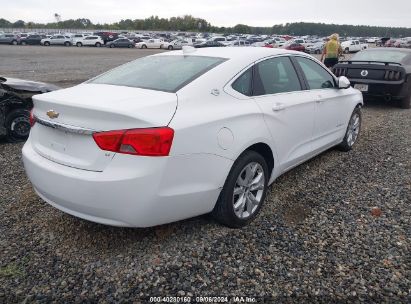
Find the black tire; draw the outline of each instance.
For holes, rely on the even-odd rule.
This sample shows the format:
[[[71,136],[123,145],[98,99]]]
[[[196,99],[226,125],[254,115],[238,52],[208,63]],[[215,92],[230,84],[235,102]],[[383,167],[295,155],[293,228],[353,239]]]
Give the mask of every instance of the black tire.
[[[399,104],[400,108],[405,109],[410,109],[411,107],[411,91],[407,96],[399,101]]]
[[[44,42],[44,46],[50,46],[50,42]]]
[[[258,214],[264,202],[267,191],[269,176],[267,163],[261,155],[254,151],[244,151],[234,163],[227,178],[214,208],[211,214],[216,220],[222,224],[231,228],[240,228],[250,223]],[[246,166],[252,163],[257,163],[261,165],[264,173],[264,189],[259,203],[256,210],[251,215],[246,218],[240,218],[235,214],[233,201],[234,195],[234,189],[238,178]]]
[[[109,44],[111,45],[108,47],[113,48],[116,46],[114,44]]]
[[[361,107],[357,106],[350,117],[350,121],[349,121],[345,135],[343,141],[336,147],[341,151],[346,152],[350,151],[358,140],[359,136],[360,136],[362,120]],[[358,134],[353,143],[350,143],[348,139],[349,137],[349,132],[351,125],[352,118],[356,115],[360,116],[359,117],[359,118]]]
[[[82,47],[82,43],[81,42],[77,42],[76,45],[78,47]]]
[[[350,53],[349,48],[346,48],[344,51],[345,55],[346,54]]]
[[[24,41],[23,42],[22,40],[21,45],[26,45],[28,43]]]
[[[168,45],[168,50],[173,50],[173,46],[171,44],[169,47]]]
[[[147,46],[146,45],[142,45],[141,49],[142,48],[143,49],[147,49]]]
[[[322,52],[320,50],[316,50],[315,52],[316,54],[320,54]]]
[[[71,44],[71,43],[67,41],[63,44],[67,47],[72,45]]]
[[[100,47],[101,45],[101,43],[97,42],[95,45],[95,47]]]
[[[30,111],[23,109],[12,110],[6,117],[5,124],[7,131],[7,140],[10,142],[16,142],[26,140],[29,135],[30,129]]]
[[[9,44],[16,45],[18,44],[18,41],[17,40],[14,40]]]
[[[129,43],[128,48],[133,48],[135,46],[131,44],[130,45]]]

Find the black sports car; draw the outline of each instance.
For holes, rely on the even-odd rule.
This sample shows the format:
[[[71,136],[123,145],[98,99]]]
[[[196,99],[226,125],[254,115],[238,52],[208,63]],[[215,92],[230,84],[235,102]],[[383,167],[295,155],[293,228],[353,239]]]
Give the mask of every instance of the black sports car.
[[[195,49],[196,48],[211,47],[222,47],[226,46],[221,43],[217,41],[208,40],[210,41],[206,41],[198,44],[194,44]]]
[[[333,67],[333,71],[336,76],[346,76],[350,81],[352,86],[363,92],[364,99],[379,98],[383,98],[387,101],[398,101],[401,108],[407,109],[411,107],[411,49],[377,48],[372,48],[356,53],[349,61],[341,61]]]
[[[12,142],[24,140],[28,137],[30,130],[29,111],[33,108],[32,95],[44,93],[60,89],[60,88],[55,85],[31,81],[9,78],[0,77],[0,137],[5,136],[8,141]]]

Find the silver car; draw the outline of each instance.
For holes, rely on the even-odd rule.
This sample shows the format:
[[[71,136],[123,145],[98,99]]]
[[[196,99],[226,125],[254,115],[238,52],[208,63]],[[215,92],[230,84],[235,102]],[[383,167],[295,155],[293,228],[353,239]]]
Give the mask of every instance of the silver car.
[[[72,38],[68,36],[60,35],[55,35],[50,38],[46,38],[41,40],[41,45],[47,46],[54,45],[58,45],[71,46],[72,44]]]
[[[13,34],[0,34],[0,43],[4,44],[8,44],[17,45],[19,37]]]

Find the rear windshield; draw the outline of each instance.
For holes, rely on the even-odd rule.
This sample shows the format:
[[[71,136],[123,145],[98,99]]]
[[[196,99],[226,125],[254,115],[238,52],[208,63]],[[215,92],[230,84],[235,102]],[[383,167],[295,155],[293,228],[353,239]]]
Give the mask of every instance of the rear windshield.
[[[134,87],[155,90],[170,92],[175,92],[203,74],[226,60],[225,58],[198,56],[177,56],[154,56],[141,58],[116,68],[89,81],[89,83],[114,85]]]
[[[379,51],[375,51],[369,50],[371,51],[365,51],[357,53],[351,58],[351,60],[356,61],[373,61],[388,62],[401,63],[404,59],[406,57],[411,54],[406,52],[387,50]]]

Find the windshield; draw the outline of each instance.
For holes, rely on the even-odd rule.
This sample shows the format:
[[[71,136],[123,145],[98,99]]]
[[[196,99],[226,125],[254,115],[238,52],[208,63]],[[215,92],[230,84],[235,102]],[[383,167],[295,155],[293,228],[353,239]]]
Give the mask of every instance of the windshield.
[[[398,51],[389,50],[379,51],[375,51],[369,50],[371,51],[365,51],[356,53],[351,59],[351,60],[356,61],[375,61],[388,62],[401,63],[406,56],[410,54],[409,53]]]
[[[141,58],[116,68],[89,81],[88,83],[116,85],[121,86],[126,86],[170,92],[175,92],[203,74],[226,60],[223,58],[199,56],[180,56],[152,56]]]

